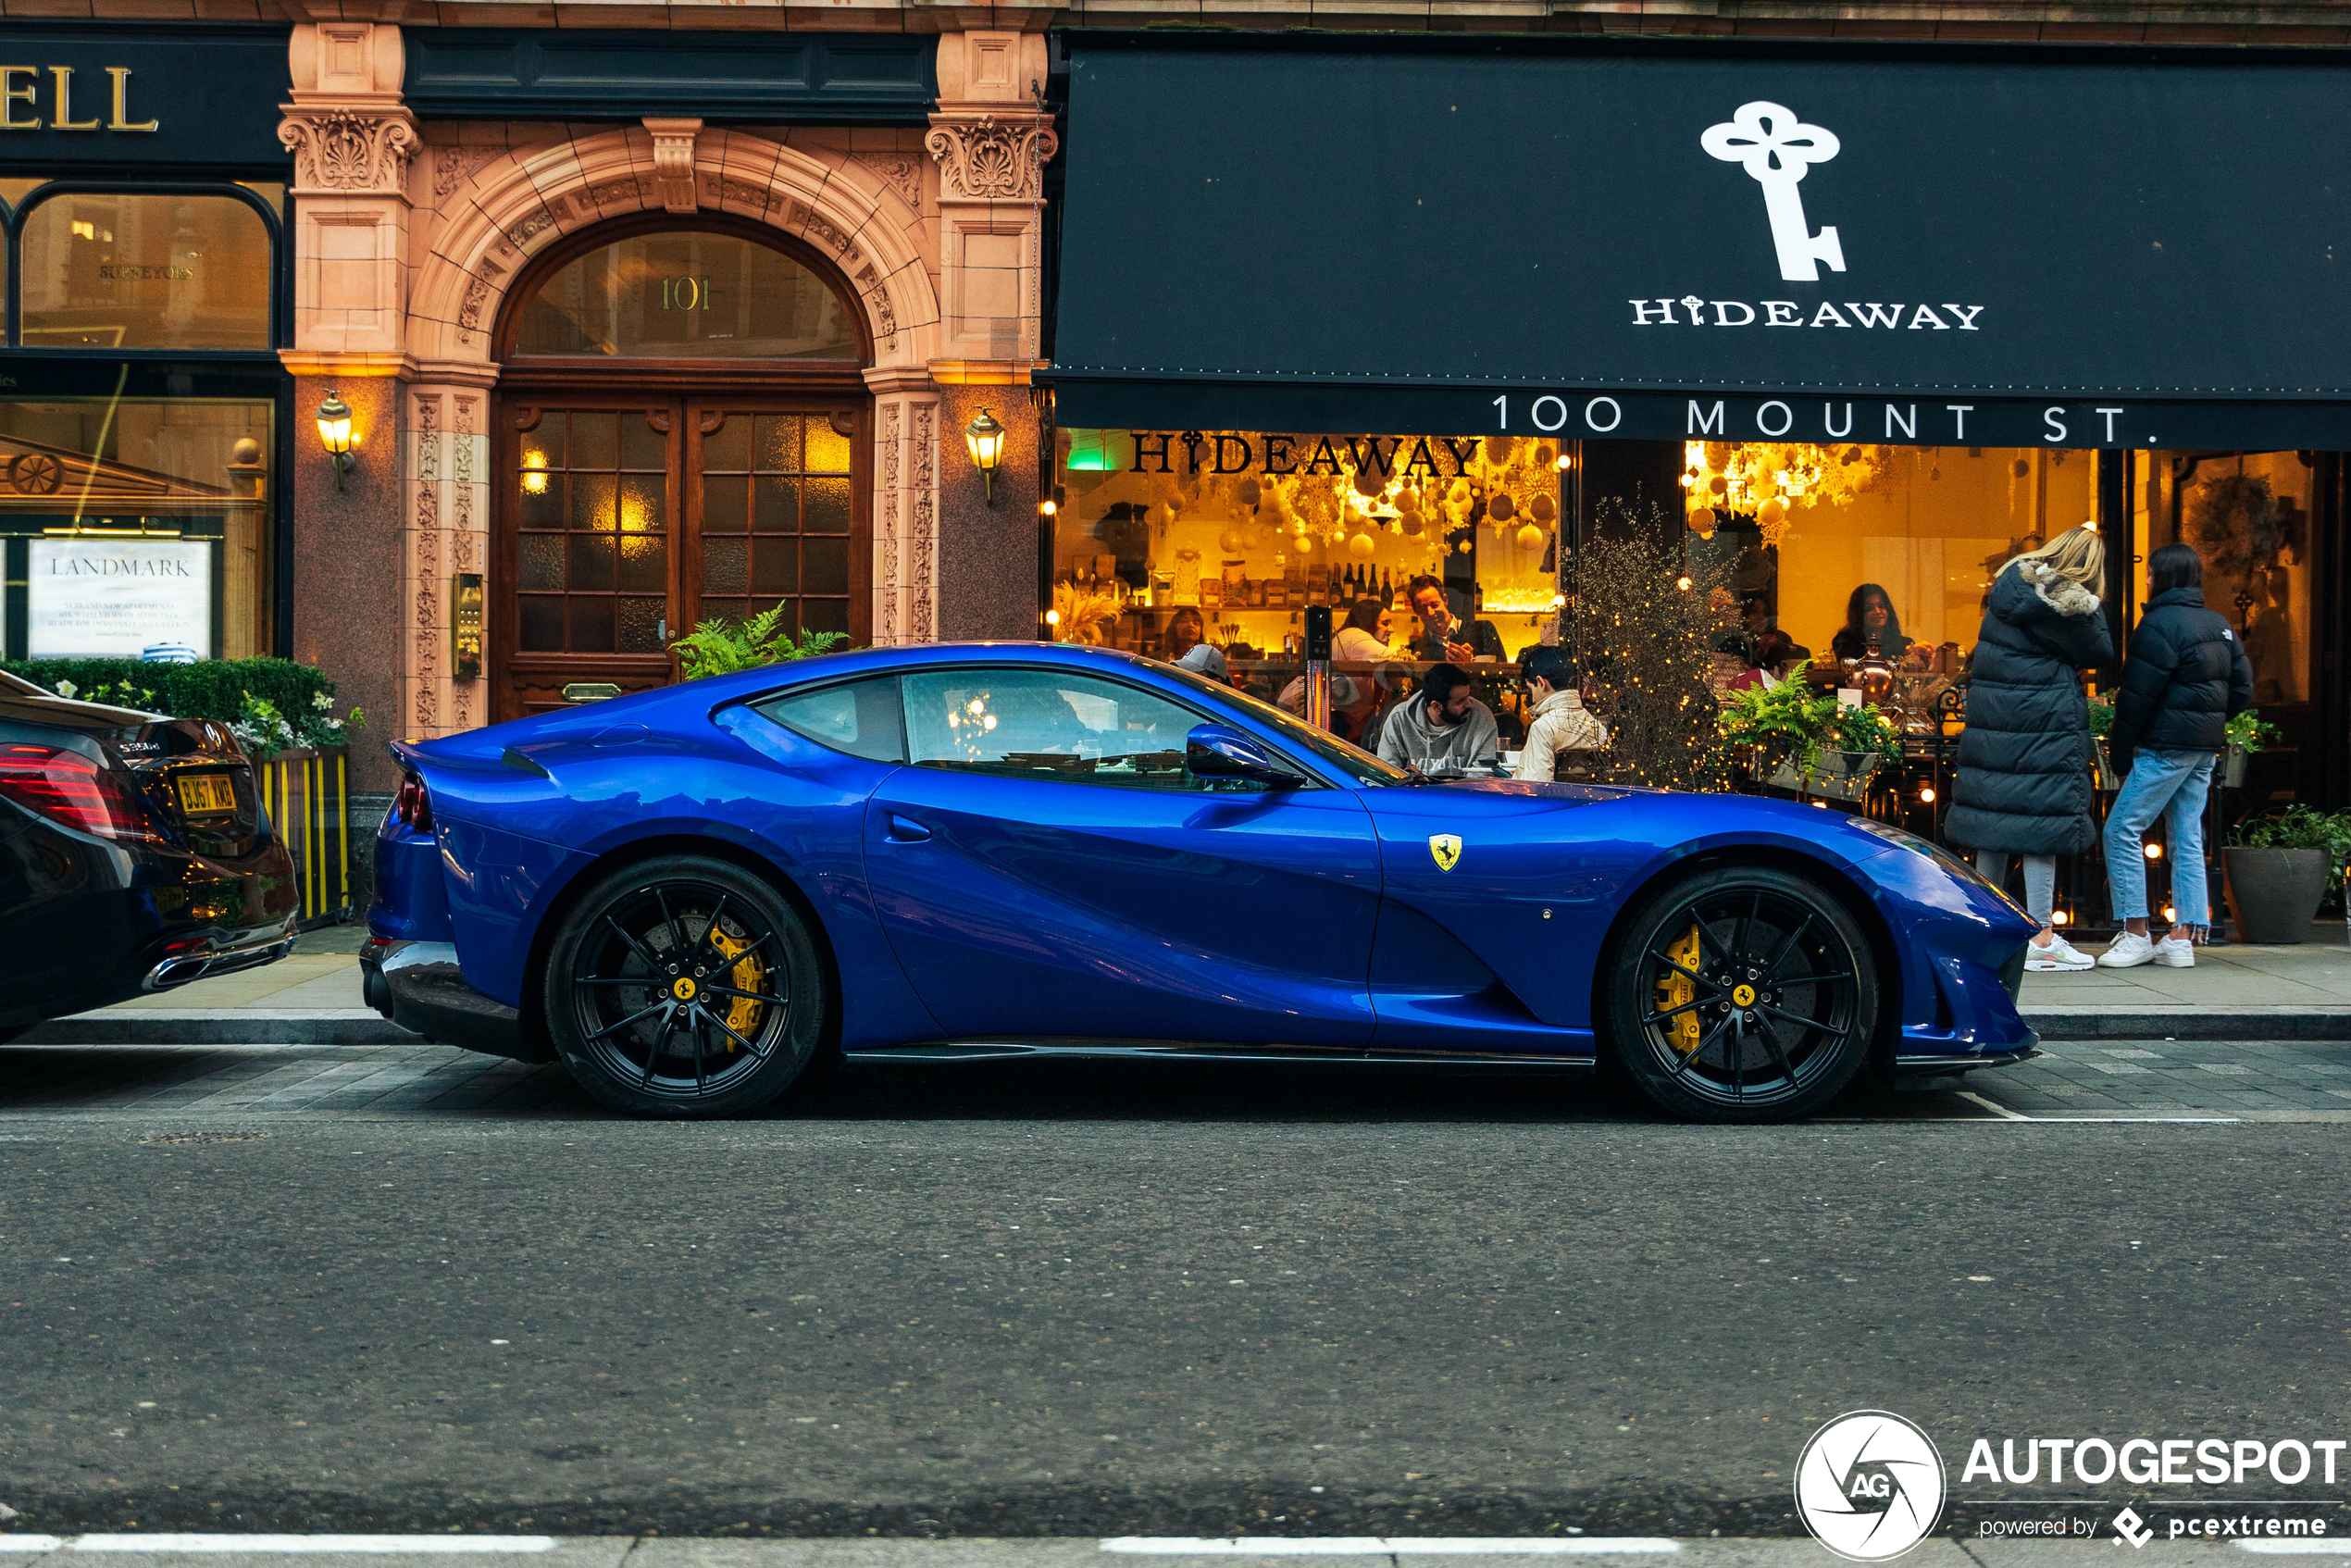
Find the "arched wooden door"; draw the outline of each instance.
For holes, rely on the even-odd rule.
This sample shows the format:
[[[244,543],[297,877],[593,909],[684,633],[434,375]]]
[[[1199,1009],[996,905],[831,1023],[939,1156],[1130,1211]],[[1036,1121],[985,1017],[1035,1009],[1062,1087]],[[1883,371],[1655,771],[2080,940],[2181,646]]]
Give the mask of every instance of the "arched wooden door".
[[[662,684],[678,674],[670,645],[703,619],[740,620],[778,605],[788,631],[841,631],[856,643],[869,639],[871,436],[861,320],[815,259],[792,255],[780,238],[726,225],[681,230],[641,220],[628,231],[604,230],[522,279],[500,340],[507,347],[492,462],[498,483],[491,639],[496,717],[508,718]]]

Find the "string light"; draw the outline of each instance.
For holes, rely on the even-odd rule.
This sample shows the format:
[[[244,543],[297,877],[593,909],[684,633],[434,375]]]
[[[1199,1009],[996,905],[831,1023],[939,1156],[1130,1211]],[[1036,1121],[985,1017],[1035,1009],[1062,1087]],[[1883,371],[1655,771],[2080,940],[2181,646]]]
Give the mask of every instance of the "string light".
[[[2052,924],[2058,926],[2070,924],[2071,918],[2070,913],[2059,909],[2052,914]]]
[[[2163,851],[2162,846],[2158,843],[2150,842],[2145,846],[2144,851],[2145,857],[2150,861],[2155,861],[2162,858]]]
[[[1933,787],[1929,786],[1921,788],[1918,796],[1919,802],[1923,804],[1933,804],[1938,797],[1936,791]]]

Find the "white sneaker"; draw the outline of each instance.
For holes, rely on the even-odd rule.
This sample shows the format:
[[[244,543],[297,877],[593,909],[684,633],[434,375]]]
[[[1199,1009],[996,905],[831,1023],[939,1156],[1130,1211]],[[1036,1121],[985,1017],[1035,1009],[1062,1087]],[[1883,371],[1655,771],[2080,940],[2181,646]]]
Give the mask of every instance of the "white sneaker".
[[[2110,967],[2128,967],[2145,964],[2156,957],[2156,945],[2147,936],[2125,930],[2096,960],[2097,965]]]
[[[2172,936],[2152,945],[2152,962],[2161,965],[2174,967],[2193,967],[2196,962],[2193,943],[2183,937]]]
[[[2077,971],[2090,969],[2096,962],[2093,957],[2075,949],[2060,935],[2054,935],[2046,946],[2036,943],[2029,945],[2027,969],[2031,971]]]

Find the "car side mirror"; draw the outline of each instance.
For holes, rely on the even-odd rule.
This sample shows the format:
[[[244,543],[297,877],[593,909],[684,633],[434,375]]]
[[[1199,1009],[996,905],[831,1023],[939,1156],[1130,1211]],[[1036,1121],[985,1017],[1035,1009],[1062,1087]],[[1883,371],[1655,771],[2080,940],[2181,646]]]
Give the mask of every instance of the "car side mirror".
[[[1275,760],[1257,740],[1228,726],[1203,722],[1188,733],[1186,753],[1187,769],[1197,778],[1242,779],[1258,783],[1271,789],[1293,788],[1302,782],[1297,775]]]

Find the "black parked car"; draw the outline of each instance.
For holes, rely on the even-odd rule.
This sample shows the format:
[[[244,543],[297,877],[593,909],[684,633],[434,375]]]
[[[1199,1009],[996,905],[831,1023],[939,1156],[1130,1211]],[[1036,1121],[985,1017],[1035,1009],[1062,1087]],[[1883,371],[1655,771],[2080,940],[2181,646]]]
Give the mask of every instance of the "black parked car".
[[[210,721],[176,719],[65,698],[0,672],[0,1039],[33,1023],[272,961],[292,951],[299,898],[293,862],[265,818],[251,765],[227,727]]]

